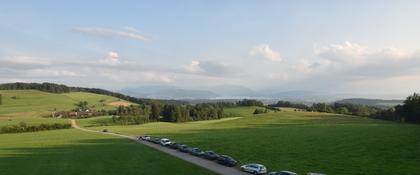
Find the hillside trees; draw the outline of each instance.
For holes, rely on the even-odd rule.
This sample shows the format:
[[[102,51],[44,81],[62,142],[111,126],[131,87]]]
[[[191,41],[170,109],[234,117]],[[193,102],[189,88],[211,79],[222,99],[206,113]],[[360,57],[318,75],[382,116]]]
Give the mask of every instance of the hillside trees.
[[[161,109],[160,105],[156,103],[153,103],[151,106],[151,111],[149,117],[150,120],[153,121],[158,121],[160,117]]]
[[[396,112],[403,117],[406,122],[416,123],[420,123],[420,96],[418,93],[414,93],[414,94],[407,97],[402,106],[401,105],[396,107]]]
[[[260,100],[248,99],[244,99],[237,102],[238,107],[239,106],[264,106],[263,102],[259,101]]]

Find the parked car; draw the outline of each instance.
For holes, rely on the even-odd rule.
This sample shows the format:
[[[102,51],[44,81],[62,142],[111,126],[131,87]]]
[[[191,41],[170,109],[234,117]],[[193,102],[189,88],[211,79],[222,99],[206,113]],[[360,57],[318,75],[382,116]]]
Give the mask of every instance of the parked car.
[[[209,160],[215,160],[220,156],[218,154],[212,151],[205,151],[203,155],[203,157]]]
[[[167,146],[172,142],[170,140],[166,138],[162,138],[161,140],[160,138],[160,144],[163,146]]]
[[[267,174],[269,175],[297,175],[299,174],[289,171],[275,171],[277,172],[271,172]]]
[[[217,160],[218,163],[226,166],[232,167],[236,165],[237,163],[237,161],[233,159],[233,158],[226,155],[222,155],[218,157]]]
[[[189,149],[190,148],[186,145],[179,145],[178,148],[179,151],[187,153]]]
[[[196,156],[200,156],[204,155],[204,152],[198,148],[191,148],[189,152],[191,154]]]
[[[257,175],[266,174],[267,172],[267,170],[265,166],[260,164],[253,163],[251,164],[246,164],[241,166],[240,169],[245,172],[251,173]]]
[[[175,142],[171,142],[168,146],[169,148],[174,149],[178,149],[178,146],[179,144]]]
[[[151,142],[156,144],[160,144],[160,138],[153,138],[152,137]]]
[[[144,136],[140,136],[139,139],[139,140],[143,140],[148,141],[152,138],[151,137],[147,135],[142,135]]]
[[[310,172],[306,174],[309,175],[325,175],[327,174],[319,173],[314,173]]]

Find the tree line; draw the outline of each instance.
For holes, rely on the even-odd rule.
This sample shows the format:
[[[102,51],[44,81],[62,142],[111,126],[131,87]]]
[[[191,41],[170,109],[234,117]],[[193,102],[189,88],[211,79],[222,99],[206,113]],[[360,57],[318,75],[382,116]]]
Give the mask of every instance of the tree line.
[[[224,117],[223,106],[218,104],[212,104],[208,103],[192,105],[168,104],[154,103],[150,105],[132,105],[127,107],[121,106],[116,110],[109,113],[113,115],[113,122],[120,124],[140,124],[150,122],[162,121],[167,122],[180,122],[195,121],[216,119],[220,119]]]
[[[414,93],[414,94],[407,97],[404,101],[402,105],[398,105],[392,108],[378,112],[376,115],[373,115],[373,118],[388,120],[394,121],[398,121],[412,123],[420,123],[420,96],[418,93]]]
[[[420,123],[420,96],[417,92],[407,97],[404,101],[402,105],[397,105],[397,106],[386,109],[382,107],[365,105],[360,104],[342,103],[315,103],[310,106],[303,104],[298,104],[286,101],[280,101],[275,104],[268,105],[274,107],[290,107],[304,110],[308,111],[321,112],[334,113],[350,115],[360,116],[373,118],[387,120],[404,122],[413,123]]]

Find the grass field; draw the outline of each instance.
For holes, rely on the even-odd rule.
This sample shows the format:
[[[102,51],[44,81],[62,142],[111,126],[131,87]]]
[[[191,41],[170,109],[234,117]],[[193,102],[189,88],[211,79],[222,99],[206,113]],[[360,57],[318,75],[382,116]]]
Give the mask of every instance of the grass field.
[[[333,175],[339,174],[354,175],[381,175],[385,174],[414,175],[420,172],[420,125],[398,123],[351,116],[310,112],[297,112],[290,108],[285,108],[278,112],[253,115],[255,107],[236,107],[234,108],[225,108],[225,113],[232,117],[219,120],[178,123],[157,122],[141,125],[115,126],[98,126],[110,123],[111,116],[106,116],[77,120],[79,125],[97,130],[107,129],[111,131],[133,135],[149,134],[161,137],[169,137],[178,142],[230,155],[243,163],[260,163],[266,165],[269,170],[289,170],[304,174],[310,171],[321,172]],[[127,140],[69,129],[65,130],[17,134],[0,134],[0,174],[59,174],[211,174],[207,171],[174,158]],[[107,104],[119,100],[112,97],[83,93],[53,94],[36,91],[2,91],[4,104],[0,106],[0,126],[16,124],[22,121],[33,124],[48,123],[63,123],[69,121],[65,119],[53,119],[36,117],[53,109],[71,109],[79,101],[86,101],[98,108],[113,108]]]
[[[0,114],[3,114],[3,116],[13,116],[14,113],[30,113],[34,114],[38,113],[47,113],[51,111],[69,110],[76,108],[75,104],[81,101],[87,101],[90,107],[94,108],[98,110],[103,109],[115,109],[116,107],[108,104],[120,100],[116,98],[108,96],[90,93],[80,92],[75,92],[58,94],[43,92],[35,90],[0,90],[0,92],[3,96],[3,102],[0,106]],[[16,97],[15,99],[11,97]]]
[[[243,163],[257,162],[266,165],[269,170],[291,170],[303,174],[310,171],[321,172],[332,174],[358,175],[363,174],[376,175],[389,174],[410,175],[417,174],[420,170],[420,129],[420,125],[405,124],[348,116],[343,116],[332,114],[305,112],[296,112],[290,109],[279,112],[271,112],[267,114],[251,115],[255,108],[250,107],[224,109],[226,112],[233,113],[244,117],[219,120],[194,122],[177,124],[173,123],[151,123],[143,125],[94,127],[98,130],[105,128],[111,131],[135,135],[148,134],[172,138],[178,142],[231,155]]]
[[[12,134],[0,134],[0,174],[4,175],[19,174],[47,175],[51,174],[70,175],[78,174],[103,175],[113,174],[136,175],[186,174],[209,175],[213,173],[196,166],[157,151],[145,146],[132,141],[94,133],[88,133],[72,129],[67,130],[47,131],[34,133]]]
[[[111,104],[115,102],[125,102],[113,97],[90,93],[78,92],[64,93],[60,94],[48,93],[35,90],[1,90],[0,92],[3,96],[3,102],[0,106],[0,126],[19,124],[21,122],[25,122],[29,124],[54,123],[66,123],[69,121],[65,119],[53,119],[41,118],[41,116],[46,116],[50,115],[51,111],[70,110],[76,108],[75,104],[81,101],[87,101],[90,107],[99,110],[103,109],[108,110],[114,109],[117,107]],[[15,99],[11,97],[16,97]]]

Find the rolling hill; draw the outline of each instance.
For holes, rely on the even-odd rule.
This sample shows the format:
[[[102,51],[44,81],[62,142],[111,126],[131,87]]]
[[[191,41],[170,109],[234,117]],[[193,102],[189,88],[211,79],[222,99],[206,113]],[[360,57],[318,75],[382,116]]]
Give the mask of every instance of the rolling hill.
[[[90,107],[98,110],[105,109],[115,109],[116,106],[108,105],[113,102],[120,101],[120,99],[113,97],[102,95],[84,92],[74,92],[55,94],[57,93],[49,93],[36,90],[0,90],[0,95],[1,93],[3,97],[3,101],[0,107],[0,114],[20,113],[25,112],[48,112],[53,111],[68,110],[76,108],[75,104],[81,101],[87,101]]]

